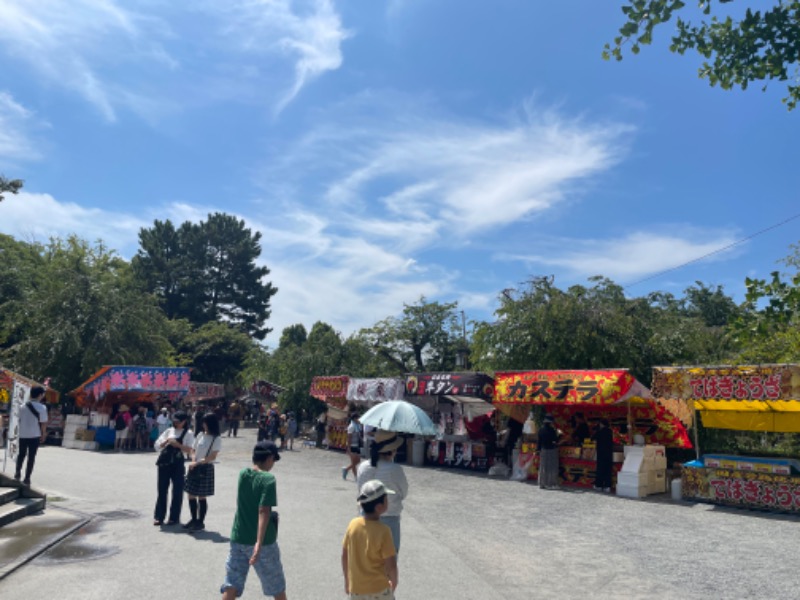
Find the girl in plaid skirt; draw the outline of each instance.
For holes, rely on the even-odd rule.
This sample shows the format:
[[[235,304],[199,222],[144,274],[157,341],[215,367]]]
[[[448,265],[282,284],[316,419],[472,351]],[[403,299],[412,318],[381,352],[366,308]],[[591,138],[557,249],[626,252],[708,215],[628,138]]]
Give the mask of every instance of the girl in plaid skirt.
[[[214,467],[213,463],[221,449],[220,425],[217,417],[212,412],[202,416],[202,433],[196,436],[193,448],[193,461],[189,464],[185,485],[191,516],[191,520],[182,527],[191,531],[197,531],[205,529],[204,520],[208,510],[207,497],[214,495]]]

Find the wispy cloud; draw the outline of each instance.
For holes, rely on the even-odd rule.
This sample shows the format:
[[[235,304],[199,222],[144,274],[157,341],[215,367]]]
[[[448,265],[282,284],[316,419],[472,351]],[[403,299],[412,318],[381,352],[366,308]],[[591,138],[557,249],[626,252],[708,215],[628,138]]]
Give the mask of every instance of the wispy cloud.
[[[92,104],[109,123],[117,120],[120,107],[151,120],[186,103],[237,98],[257,93],[274,104],[278,113],[287,106],[310,81],[328,71],[338,69],[342,63],[341,43],[349,36],[331,0],[238,0],[232,3],[209,2],[186,5],[158,2],[137,2],[135,10],[118,0],[75,0],[67,3],[59,0],[0,0],[0,49],[31,68],[50,85],[70,89]],[[273,72],[281,61],[289,68],[282,83],[277,82]],[[254,91],[225,93],[220,87],[253,87]],[[172,76],[181,71],[183,78]]]
[[[603,275],[621,283],[627,283],[640,278],[674,268],[726,247],[736,240],[734,231],[701,231],[688,226],[677,228],[684,232],[684,236],[650,232],[633,232],[619,239],[571,240],[537,240],[537,246],[546,252],[526,255],[498,254],[494,258],[521,262],[530,267],[537,266],[560,269],[571,277],[580,278]],[[738,251],[731,250],[705,259],[711,261],[728,259]],[[570,249],[558,251],[558,247]]]
[[[30,133],[34,118],[33,113],[17,102],[9,93],[0,91],[0,166],[40,158],[40,153],[32,139]]]

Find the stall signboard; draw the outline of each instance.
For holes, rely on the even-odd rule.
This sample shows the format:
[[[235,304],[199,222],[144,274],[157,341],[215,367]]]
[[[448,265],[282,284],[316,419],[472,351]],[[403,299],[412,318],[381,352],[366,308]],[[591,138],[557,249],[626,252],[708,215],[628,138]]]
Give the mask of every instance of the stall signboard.
[[[553,404],[576,405],[610,405],[622,401],[636,384],[646,394],[646,389],[626,370],[561,370],[551,371],[499,372],[495,375],[495,404]]]
[[[264,398],[270,401],[276,401],[280,393],[284,391],[284,388],[276,384],[263,380],[256,380],[251,384],[250,389],[251,392]]]
[[[486,471],[490,466],[485,445],[480,443],[445,441],[434,440],[429,443],[426,455],[426,464],[434,466],[440,466],[480,471]]]
[[[101,402],[108,394],[130,392],[159,393],[188,392],[190,380],[190,369],[186,367],[152,367],[130,366],[105,366],[90,379],[71,393],[78,397],[79,405]]]
[[[185,397],[185,401],[191,403],[225,397],[225,390],[224,385],[215,383],[199,382],[190,381],[188,393]]]
[[[9,414],[9,427],[7,456],[14,464],[19,454],[20,443],[19,438],[19,414],[30,393],[31,387],[20,381],[15,381],[12,389],[11,404]]]
[[[653,394],[659,397],[687,399],[759,400],[800,399],[800,365],[757,365],[753,366],[690,367],[661,367],[654,369]]]
[[[404,397],[404,380],[397,378],[380,378],[366,379],[354,378],[349,380],[346,396],[348,401],[372,404],[392,400],[402,400]]]
[[[795,513],[800,513],[800,478],[787,475],[717,468],[694,468],[683,468],[682,479],[682,494],[685,499],[710,502],[729,506]]]
[[[657,367],[653,369],[653,394],[666,403],[684,402],[688,407],[699,412],[705,427],[747,431],[800,432],[800,365],[739,365],[735,366],[690,367]],[[684,423],[689,423],[690,411],[686,410],[682,416]]]
[[[312,379],[310,391],[310,395],[315,398],[338,408],[345,408],[347,404],[347,393],[349,382],[349,376],[317,376]]]
[[[487,374],[475,372],[466,373],[411,373],[406,376],[405,391],[407,396],[460,396],[480,398],[490,403],[494,395],[494,379]]]

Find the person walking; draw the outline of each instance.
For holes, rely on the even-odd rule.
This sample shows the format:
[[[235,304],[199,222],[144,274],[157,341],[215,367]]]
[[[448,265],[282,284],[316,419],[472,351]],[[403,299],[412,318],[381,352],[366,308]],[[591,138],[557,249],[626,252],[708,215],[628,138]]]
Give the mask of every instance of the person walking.
[[[388,526],[391,530],[396,553],[399,553],[401,536],[400,529],[401,514],[403,509],[403,503],[408,493],[408,482],[402,466],[394,462],[398,448],[402,445],[403,441],[397,433],[380,430],[376,430],[370,450],[370,459],[362,462],[358,465],[357,478],[358,489],[362,489],[368,481],[379,480],[394,492],[388,499],[388,508],[380,517],[380,521]]]
[[[159,454],[156,464],[158,468],[157,489],[157,499],[154,511],[154,526],[164,525],[164,520],[167,516],[167,501],[170,485],[172,486],[172,496],[169,508],[169,518],[167,525],[179,524],[183,498],[185,474],[185,454],[192,451],[195,439],[189,428],[189,417],[184,411],[178,411],[173,414],[173,426],[167,429],[154,443],[154,448]]]
[[[230,437],[233,432],[233,437],[237,437],[241,418],[242,418],[242,409],[240,404],[234,401],[230,406],[228,412],[228,427],[227,436]]]
[[[554,422],[552,417],[546,416],[543,421],[543,425],[538,433],[537,448],[539,452],[539,464],[538,483],[540,488],[545,489],[559,489],[559,468],[558,445],[559,435],[554,426]]]
[[[265,440],[257,443],[253,449],[252,467],[242,469],[239,474],[237,488],[237,506],[230,538],[230,547],[226,565],[226,577],[220,589],[223,600],[233,600],[243,593],[250,566],[252,565],[261,583],[264,596],[272,596],[277,600],[287,600],[286,584],[277,541],[278,527],[278,515],[273,509],[277,506],[276,479],[270,472],[280,457],[279,449],[274,442]]]
[[[46,427],[48,420],[47,408],[43,403],[46,389],[41,386],[33,386],[30,391],[28,401],[19,407],[18,419],[19,443],[19,450],[17,458],[14,479],[18,481],[21,479],[23,466],[25,463],[25,472],[23,484],[30,486],[33,469],[40,444],[44,443],[46,439]]]
[[[205,528],[204,520],[208,509],[207,498],[214,495],[215,489],[215,481],[214,462],[221,449],[220,424],[214,413],[207,413],[202,420],[202,432],[195,436],[192,454],[192,461],[189,465],[185,483],[185,490],[188,496],[188,502],[191,516],[191,520],[182,526],[191,531],[199,531]]]
[[[347,428],[348,444],[347,451],[347,455],[350,461],[349,465],[342,468],[342,478],[346,480],[348,471],[352,471],[355,479],[357,476],[357,470],[361,457],[362,429],[359,417],[356,413],[352,413],[350,422]]]
[[[592,436],[596,446],[596,476],[594,484],[594,489],[599,491],[610,492],[612,484],[613,450],[613,433],[609,425],[609,421],[605,418],[601,418],[598,423],[598,427]]]
[[[357,500],[364,516],[354,518],[349,524],[343,540],[341,560],[344,579],[344,590],[351,600],[393,600],[399,577],[396,554],[389,527],[380,522],[380,518],[388,509],[387,497],[395,493],[378,480],[373,480],[366,483],[361,489]]]
[[[288,448],[291,452],[293,449],[293,442],[297,435],[298,429],[298,424],[293,412],[289,412],[287,416],[287,434]]]

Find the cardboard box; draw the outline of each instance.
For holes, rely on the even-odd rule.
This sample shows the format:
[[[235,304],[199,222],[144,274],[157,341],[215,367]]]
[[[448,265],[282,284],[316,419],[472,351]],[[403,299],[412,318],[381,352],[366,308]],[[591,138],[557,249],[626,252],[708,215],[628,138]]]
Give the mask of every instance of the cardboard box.
[[[616,490],[616,495],[618,496],[634,498],[641,498],[647,496],[647,486],[635,486],[621,485],[618,483]]]

